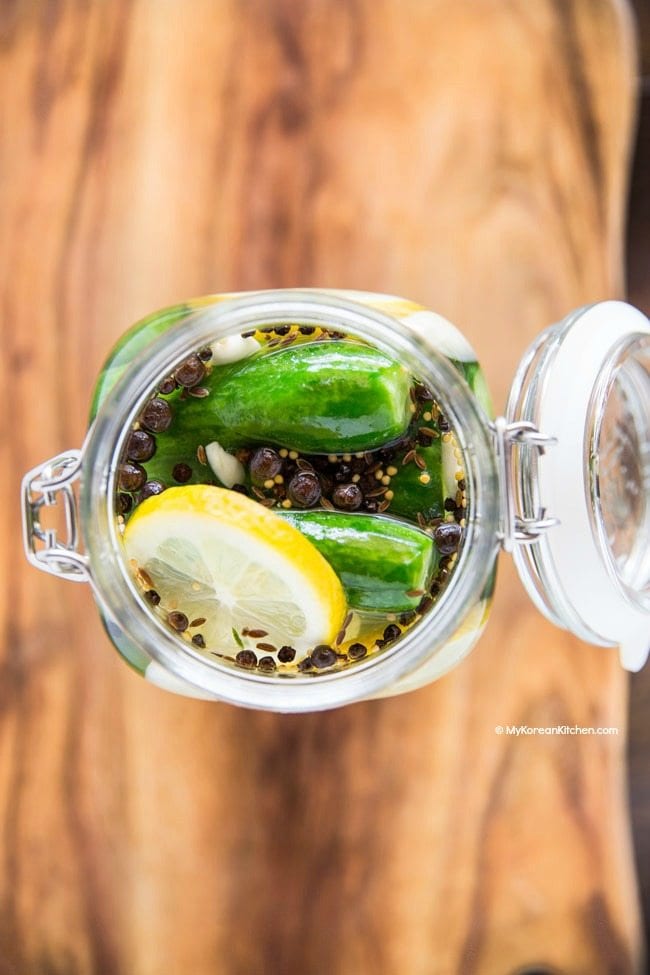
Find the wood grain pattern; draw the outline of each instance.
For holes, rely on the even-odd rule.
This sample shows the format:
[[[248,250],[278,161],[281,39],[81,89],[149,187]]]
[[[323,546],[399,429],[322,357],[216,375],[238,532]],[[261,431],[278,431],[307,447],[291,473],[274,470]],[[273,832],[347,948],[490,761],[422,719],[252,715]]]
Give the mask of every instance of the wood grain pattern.
[[[2,4],[0,263],[3,326],[0,509],[4,638],[0,676],[0,975],[299,975],[507,975],[529,965],[575,975],[641,973],[639,925],[625,798],[625,681],[613,652],[585,646],[541,621],[504,563],[493,622],[473,658],[436,685],[405,697],[304,717],[270,716],[173,698],[147,685],[124,667],[102,633],[88,591],[44,577],[24,564],[18,548],[18,475],[56,451],[81,443],[93,379],[111,342],[139,315],[188,296],[236,288],[305,285],[356,287],[405,294],[451,317],[475,342],[500,404],[518,357],[534,333],[578,304],[621,293],[623,207],[633,106],[634,40],[626,8],[614,0],[347,0],[88,0],[18,0]],[[618,725],[617,738],[518,738],[495,735],[495,724]]]

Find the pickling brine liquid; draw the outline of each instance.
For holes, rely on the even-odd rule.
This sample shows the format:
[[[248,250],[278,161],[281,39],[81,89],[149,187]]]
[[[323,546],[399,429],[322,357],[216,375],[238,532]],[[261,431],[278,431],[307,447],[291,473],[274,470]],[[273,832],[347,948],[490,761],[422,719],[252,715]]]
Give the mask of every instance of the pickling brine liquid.
[[[452,576],[463,545],[469,489],[457,436],[431,388],[401,363],[356,336],[323,326],[287,322],[254,328],[190,351],[159,381],[126,434],[116,477],[115,512],[127,567],[147,609],[191,651],[228,667],[279,677],[314,676],[348,668],[394,645],[405,632],[431,613]],[[482,375],[474,358],[449,356],[472,388],[482,390]],[[109,385],[120,366],[119,349],[105,371]]]

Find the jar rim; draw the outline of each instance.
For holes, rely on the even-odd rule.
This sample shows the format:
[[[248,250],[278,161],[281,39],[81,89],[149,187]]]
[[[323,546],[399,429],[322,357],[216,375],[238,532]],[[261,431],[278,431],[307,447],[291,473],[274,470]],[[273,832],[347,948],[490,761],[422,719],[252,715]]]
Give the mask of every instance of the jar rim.
[[[481,406],[454,365],[398,319],[336,292],[305,289],[246,292],[197,309],[147,345],[126,369],[100,407],[84,447],[81,498],[82,522],[95,597],[102,611],[166,671],[215,698],[242,706],[287,712],[312,711],[344,705],[376,695],[413,670],[450,639],[488,582],[497,553],[498,481],[490,431]],[[129,429],[155,385],[191,349],[263,323],[267,326],[288,320],[302,324],[324,324],[358,336],[401,361],[434,390],[457,435],[466,466],[469,500],[466,535],[456,566],[432,613],[428,614],[391,647],[339,671],[297,675],[285,680],[235,669],[199,654],[176,638],[146,606],[126,567],[112,504],[118,460]]]

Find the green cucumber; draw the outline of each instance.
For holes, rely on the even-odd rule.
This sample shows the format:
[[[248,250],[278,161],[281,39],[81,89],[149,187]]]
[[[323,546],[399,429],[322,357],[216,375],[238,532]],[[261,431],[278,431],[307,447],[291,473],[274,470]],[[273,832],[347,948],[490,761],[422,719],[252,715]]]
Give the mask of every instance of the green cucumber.
[[[299,511],[278,509],[277,514],[290,523],[309,539],[330,564],[343,584],[350,607],[371,612],[403,612],[416,608],[423,592],[427,590],[439,557],[431,537],[417,528],[399,520],[382,515],[317,511]]]
[[[426,466],[422,469],[412,461],[405,465],[401,463],[403,455],[396,459],[395,464],[399,472],[391,478],[390,488],[394,492],[390,507],[390,512],[416,521],[419,512],[427,521],[444,516],[444,498],[445,500],[441,452],[441,439],[436,439],[429,447],[417,446],[417,453]],[[426,483],[421,483],[423,474],[425,482],[427,474],[430,480]]]
[[[266,443],[314,453],[373,449],[399,438],[406,430],[411,418],[409,393],[411,378],[404,367],[372,348],[347,341],[326,341],[300,345],[254,356],[228,365],[215,367],[202,383],[209,394],[201,399],[189,397],[180,404],[172,395],[175,417],[164,439],[176,443],[176,454],[181,457],[188,443],[199,444],[216,440],[227,449],[246,443]]]

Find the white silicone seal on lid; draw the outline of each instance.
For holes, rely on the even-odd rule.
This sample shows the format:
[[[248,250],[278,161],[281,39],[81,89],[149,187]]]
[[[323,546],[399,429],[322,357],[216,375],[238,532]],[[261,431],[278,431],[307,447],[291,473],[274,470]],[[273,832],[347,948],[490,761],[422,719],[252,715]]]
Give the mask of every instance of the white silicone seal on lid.
[[[544,559],[550,556],[554,570],[551,574],[562,588],[561,602],[573,611],[575,619],[565,621],[566,625],[580,636],[605,645],[619,645],[621,661],[626,669],[636,671],[643,666],[650,648],[650,614],[616,581],[593,527],[594,515],[589,482],[589,427],[593,393],[616,348],[626,339],[640,333],[650,333],[650,322],[641,312],[621,301],[607,301],[589,307],[576,317],[545,368],[539,405],[539,429],[558,440],[548,451],[539,465],[539,490],[548,513],[561,521],[544,539]]]

